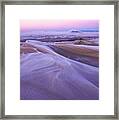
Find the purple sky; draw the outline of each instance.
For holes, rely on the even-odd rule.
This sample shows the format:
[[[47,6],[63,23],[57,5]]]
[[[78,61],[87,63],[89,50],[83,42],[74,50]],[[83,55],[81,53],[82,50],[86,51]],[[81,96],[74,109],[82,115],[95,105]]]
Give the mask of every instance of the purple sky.
[[[80,29],[93,28],[91,29],[96,28],[100,27],[99,26],[99,21],[97,20],[21,20],[20,22],[20,26],[21,30],[31,30],[35,29],[39,30],[37,29],[44,30],[48,30],[57,29],[55,30],[62,29],[73,29],[71,28],[75,29],[78,28],[76,29]]]

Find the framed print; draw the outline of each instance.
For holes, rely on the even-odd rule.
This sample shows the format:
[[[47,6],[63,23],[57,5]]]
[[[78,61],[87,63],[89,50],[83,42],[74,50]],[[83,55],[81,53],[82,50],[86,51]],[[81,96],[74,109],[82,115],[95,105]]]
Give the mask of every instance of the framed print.
[[[108,119],[118,119],[118,47],[118,1],[72,1],[67,1],[1,1],[1,52],[2,50],[1,59],[1,119]]]

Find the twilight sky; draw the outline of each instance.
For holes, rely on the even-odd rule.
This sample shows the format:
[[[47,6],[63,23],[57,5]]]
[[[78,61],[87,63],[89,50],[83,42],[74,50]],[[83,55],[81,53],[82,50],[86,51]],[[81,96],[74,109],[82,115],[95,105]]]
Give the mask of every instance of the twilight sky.
[[[20,20],[20,27],[21,31],[32,30],[63,30],[78,29],[87,29],[85,28],[91,29],[95,29],[99,27],[99,21],[97,20]]]

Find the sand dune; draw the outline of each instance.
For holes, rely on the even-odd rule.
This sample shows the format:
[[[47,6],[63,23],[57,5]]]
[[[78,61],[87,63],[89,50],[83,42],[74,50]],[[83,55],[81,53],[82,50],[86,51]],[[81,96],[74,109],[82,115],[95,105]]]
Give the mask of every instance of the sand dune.
[[[24,54],[29,53],[37,52],[37,50],[35,48],[31,47],[21,47],[20,50],[21,55],[23,52]]]
[[[83,45],[87,45],[98,46],[99,44],[99,43],[98,39],[89,39],[91,40],[85,39],[80,39],[78,40],[70,41],[56,42],[54,43],[57,44],[70,44]]]
[[[20,91],[20,98],[23,100],[31,100],[31,99],[35,100],[39,99],[46,100],[52,100],[50,99],[59,100],[69,100],[67,99],[74,100],[95,100],[99,99],[99,86],[98,80],[99,82],[99,76],[98,71],[99,73],[98,67],[91,66],[68,58],[59,54],[52,49],[48,46],[43,44],[40,42],[29,41],[29,42],[22,44],[21,51],[26,53],[28,54],[22,54],[21,57],[20,79],[21,79],[20,83],[21,87]],[[64,45],[66,44],[54,44],[54,46],[61,48],[70,52],[72,52],[78,55],[81,53],[81,54],[99,58],[98,57],[98,48],[96,47],[81,45],[82,46],[70,44]]]
[[[58,57],[60,56],[55,56],[47,54],[31,53],[24,56],[22,56],[21,67],[21,98],[24,99],[98,99],[98,69],[93,67],[82,64],[80,64],[76,62],[61,58]],[[30,89],[30,94],[29,92]]]
[[[82,45],[87,45],[98,46],[99,44],[99,40],[98,39],[86,40],[82,40],[84,39],[80,40],[76,40],[72,42],[75,44]]]
[[[67,44],[56,44],[54,45],[62,49],[70,52],[78,55],[84,55],[94,57],[98,57],[99,55],[99,51],[98,53],[99,49],[98,51],[98,46],[91,46],[85,45],[81,45]]]
[[[99,57],[99,53],[98,50],[99,52],[99,47],[97,46],[81,45],[76,45],[70,42],[55,42],[57,43],[53,44],[55,46],[62,49],[74,54],[79,55],[84,55],[98,58]],[[40,46],[36,45],[38,42],[37,43],[32,41],[29,43],[24,43],[22,47],[21,48],[21,52],[27,50],[29,50],[26,52],[35,52],[37,50],[41,52],[47,52],[45,53],[50,52],[52,52]],[[24,48],[25,46],[26,48],[26,49]]]

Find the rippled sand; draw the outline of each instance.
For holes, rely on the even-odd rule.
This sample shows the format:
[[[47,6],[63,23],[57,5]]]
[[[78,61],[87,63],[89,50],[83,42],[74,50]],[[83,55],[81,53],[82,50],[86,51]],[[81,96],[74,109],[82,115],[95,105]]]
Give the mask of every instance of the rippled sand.
[[[20,84],[20,98],[23,100],[76,100],[95,100],[99,99],[99,68],[92,65],[88,65],[88,64],[71,59],[62,54],[60,54],[53,49],[51,48],[53,47],[57,48],[57,50],[61,49],[63,51],[67,53],[71,53],[76,56],[78,56],[82,55],[90,58],[94,58],[97,62],[98,64],[98,59],[99,53],[98,46],[86,45],[82,45],[71,43],[53,43],[49,45],[45,45],[44,43],[36,41],[27,41],[27,42],[21,44],[21,63]]]

